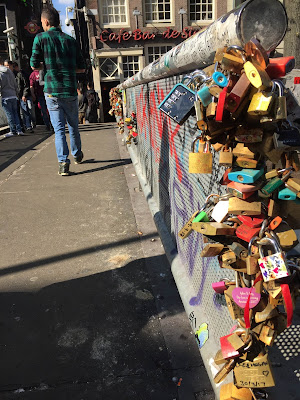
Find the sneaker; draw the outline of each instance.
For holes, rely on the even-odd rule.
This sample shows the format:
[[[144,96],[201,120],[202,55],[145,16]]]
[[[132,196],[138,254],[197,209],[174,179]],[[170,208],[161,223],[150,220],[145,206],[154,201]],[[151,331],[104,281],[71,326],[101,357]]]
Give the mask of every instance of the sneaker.
[[[34,132],[33,128],[26,128],[26,132],[30,133],[34,133]]]
[[[80,164],[82,162],[84,155],[82,151],[81,151],[79,155],[75,157],[74,156],[74,160],[75,164]]]
[[[4,137],[7,138],[14,136],[15,135],[11,132],[9,132],[5,134]]]
[[[18,134],[16,135],[26,135],[21,131],[16,133]]]
[[[58,174],[64,176],[68,176],[69,174],[69,165],[70,165],[69,163],[61,162],[59,164],[59,169]]]

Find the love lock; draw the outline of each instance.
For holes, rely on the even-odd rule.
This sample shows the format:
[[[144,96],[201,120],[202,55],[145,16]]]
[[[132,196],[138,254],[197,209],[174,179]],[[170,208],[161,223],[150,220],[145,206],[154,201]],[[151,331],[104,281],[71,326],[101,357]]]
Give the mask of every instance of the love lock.
[[[290,275],[286,265],[284,253],[283,253],[281,248],[274,238],[269,238],[265,237],[259,241],[257,241],[260,257],[258,261],[260,269],[261,270],[264,282],[268,282],[268,281],[277,279],[284,278]],[[274,249],[274,254],[269,255],[264,257],[263,250],[263,246],[267,245],[271,245]]]

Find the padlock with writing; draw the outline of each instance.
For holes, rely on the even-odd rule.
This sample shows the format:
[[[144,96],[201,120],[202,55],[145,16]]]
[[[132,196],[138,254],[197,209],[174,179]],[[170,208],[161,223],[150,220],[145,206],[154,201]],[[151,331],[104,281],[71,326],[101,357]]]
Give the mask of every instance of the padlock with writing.
[[[203,135],[197,137],[193,140],[192,147],[192,151],[189,155],[189,173],[195,173],[206,174],[212,172],[212,154],[209,148],[211,144],[203,139]],[[198,140],[199,142],[199,151],[195,154],[195,145]]]
[[[265,237],[258,242],[259,248],[260,257],[258,261],[259,265],[263,278],[265,282],[272,280],[283,278],[289,276],[289,271],[286,264],[284,255],[281,248],[275,240],[270,238]],[[275,252],[272,254],[264,257],[263,251],[263,247],[267,245],[273,246]]]
[[[236,236],[241,239],[248,243],[252,238],[252,237],[257,235],[259,233],[260,229],[261,228],[252,228],[246,225],[241,225],[237,227],[236,232]]]
[[[199,211],[196,211],[189,220],[179,232],[178,235],[180,238],[184,239],[189,236],[192,231],[193,231],[192,227],[192,223],[194,219],[199,213]]]
[[[229,383],[227,384],[223,384],[220,389],[220,400],[251,400],[253,399],[251,391],[249,388],[239,388],[234,385],[234,383]]]

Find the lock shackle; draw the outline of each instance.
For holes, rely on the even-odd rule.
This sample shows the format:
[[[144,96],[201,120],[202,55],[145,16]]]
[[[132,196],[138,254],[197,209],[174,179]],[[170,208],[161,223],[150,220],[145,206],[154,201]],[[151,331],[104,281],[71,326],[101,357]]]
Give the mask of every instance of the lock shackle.
[[[268,227],[269,223],[268,219],[264,219],[263,223],[262,224],[258,235],[260,239],[262,239]]]
[[[232,45],[230,46],[226,49],[226,53],[227,53],[232,50],[234,50],[236,52],[240,52],[240,54],[242,58],[244,63],[246,63],[247,59],[246,60],[246,55],[245,50],[240,46],[236,45]]]
[[[252,254],[252,247],[256,241],[258,241],[261,239],[257,236],[253,236],[250,240],[248,246],[248,256],[251,256]]]
[[[261,258],[265,258],[264,257],[262,249],[263,245],[273,245],[274,249],[275,249],[275,253],[282,253],[282,249],[281,248],[278,244],[276,240],[273,238],[264,237],[264,238],[259,240],[257,243],[258,243],[259,253]]]
[[[203,139],[203,135],[200,135],[196,137],[193,141],[191,147],[192,152],[194,153],[194,151],[195,145],[197,141],[202,139],[205,143],[205,141]]]
[[[282,97],[284,96],[284,93],[285,87],[282,81],[275,79],[273,80],[272,81],[272,85],[274,85],[278,87],[279,96]]]
[[[186,79],[189,79],[188,83],[186,83],[186,87],[187,86],[189,86],[193,81],[193,77],[191,75],[187,75],[183,77],[181,83],[184,84],[185,84],[185,83],[184,83]]]

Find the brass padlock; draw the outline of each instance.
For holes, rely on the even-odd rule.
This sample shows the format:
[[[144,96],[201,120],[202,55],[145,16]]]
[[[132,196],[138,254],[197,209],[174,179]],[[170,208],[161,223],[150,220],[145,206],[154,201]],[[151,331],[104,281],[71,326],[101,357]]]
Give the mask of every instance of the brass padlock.
[[[252,361],[246,360],[242,362],[238,362],[235,366],[234,370],[235,384],[240,387],[257,388],[271,387],[275,385],[273,374],[268,357],[268,354],[263,351],[256,357]]]
[[[205,174],[212,173],[212,154],[209,148],[211,144],[203,139],[203,135],[202,135],[195,138],[192,144],[192,151],[189,155],[189,173],[196,173]],[[194,152],[195,148],[196,141],[199,141],[199,151],[196,153]]]
[[[275,110],[275,114],[274,119],[275,121],[279,121],[286,120],[287,118],[287,107],[286,98],[284,95],[285,86],[284,85],[281,81],[277,80],[273,80],[272,82],[278,87],[278,96],[276,99],[274,108]]]
[[[232,197],[230,198],[229,199],[229,206],[228,210],[229,214],[238,215],[260,215],[262,211],[262,203],[260,202],[252,202],[240,199],[236,197]]]
[[[192,224],[192,228],[196,231],[208,236],[225,235],[234,235],[235,230],[236,229],[226,224],[215,222],[196,222]]]
[[[208,243],[202,251],[200,255],[202,257],[213,257],[219,255],[223,250],[224,249],[224,245],[220,243]]]
[[[250,241],[248,247],[248,255],[246,259],[246,263],[247,273],[249,275],[256,275],[260,270],[258,263],[259,253],[257,247],[257,252],[255,253],[253,253],[253,248],[252,246],[254,245],[255,241],[259,239],[258,237],[253,237]]]
[[[256,160],[244,157],[237,157],[236,162],[237,165],[243,168],[257,169],[258,161]]]
[[[236,364],[236,360],[234,359],[229,359],[224,365],[219,372],[215,375],[214,380],[215,383],[219,383],[223,381],[230,372],[232,371]]]
[[[233,156],[232,149],[226,145],[224,146],[223,146],[219,155],[219,166],[231,167],[233,162]]]
[[[237,143],[234,149],[233,150],[233,155],[237,157],[245,157],[251,159],[255,159],[256,157],[256,153],[252,152],[244,143]]]
[[[249,388],[239,388],[234,385],[234,383],[229,383],[227,384],[223,384],[220,389],[220,400],[251,400],[253,399],[251,391]]]
[[[248,114],[254,116],[262,116],[267,115],[271,113],[272,105],[276,97],[274,90],[274,87],[272,87],[272,90],[268,92],[259,91],[253,95],[248,110]]]
[[[216,114],[217,104],[215,101],[213,101],[207,106],[206,111],[206,118],[210,119],[215,117]]]
[[[237,260],[237,258],[234,252],[230,250],[222,254],[221,259],[222,257],[222,262],[229,265],[234,264]]]
[[[179,232],[178,235],[180,237],[183,239],[184,239],[189,236],[192,231],[193,231],[192,226],[192,222],[194,219],[199,213],[199,211],[196,211],[189,220]]]
[[[247,61],[244,53],[244,49],[242,47],[235,45],[234,45],[227,47],[227,48],[225,52],[221,61],[221,68],[228,71],[236,73],[240,75],[245,62]],[[230,52],[234,52],[236,54],[234,55],[230,54]]]

